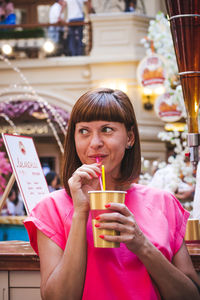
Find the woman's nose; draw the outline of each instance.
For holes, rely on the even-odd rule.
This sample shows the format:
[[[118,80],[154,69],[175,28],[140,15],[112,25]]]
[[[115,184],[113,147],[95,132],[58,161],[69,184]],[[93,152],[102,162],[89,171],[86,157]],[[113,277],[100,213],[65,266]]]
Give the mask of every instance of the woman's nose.
[[[103,145],[103,141],[100,135],[98,134],[93,134],[91,138],[90,145],[91,147],[96,148],[101,147]]]

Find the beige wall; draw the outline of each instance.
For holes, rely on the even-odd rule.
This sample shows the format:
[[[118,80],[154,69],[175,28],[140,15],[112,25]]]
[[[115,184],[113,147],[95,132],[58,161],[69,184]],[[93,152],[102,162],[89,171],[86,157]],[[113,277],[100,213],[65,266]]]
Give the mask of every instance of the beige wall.
[[[143,0],[148,16],[150,16],[154,17],[157,12],[162,11],[165,13],[166,13],[165,0]]]
[[[92,0],[93,7],[94,7],[96,12],[98,13],[107,12],[116,12],[123,11],[124,9],[124,5],[125,1],[121,0]],[[161,11],[165,10],[165,0],[137,0],[137,5],[136,12],[142,13],[142,10],[145,10],[146,14],[150,16],[155,16],[155,15],[160,9]],[[144,9],[143,7],[144,5]]]

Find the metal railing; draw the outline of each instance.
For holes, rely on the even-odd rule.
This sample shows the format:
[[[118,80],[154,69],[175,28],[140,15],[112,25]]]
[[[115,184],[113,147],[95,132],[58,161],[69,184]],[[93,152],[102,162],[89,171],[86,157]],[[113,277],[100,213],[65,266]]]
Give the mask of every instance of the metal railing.
[[[7,25],[0,25],[0,52],[3,54],[8,56],[8,54],[3,53],[2,47],[6,44],[13,48],[12,54],[9,55],[14,58],[22,57],[37,58],[41,55],[46,56],[58,56],[62,55],[71,56],[68,46],[69,36],[69,32],[70,28],[77,28],[77,26],[83,26],[83,33],[82,44],[83,50],[81,55],[89,55],[92,47],[92,29],[90,21],[82,22],[61,22],[52,24],[48,23],[27,24]],[[50,53],[46,53],[43,49],[44,44],[47,40],[51,40],[55,44],[55,48],[54,52]],[[50,28],[54,28],[58,30],[60,35],[59,42],[56,43],[49,37]]]

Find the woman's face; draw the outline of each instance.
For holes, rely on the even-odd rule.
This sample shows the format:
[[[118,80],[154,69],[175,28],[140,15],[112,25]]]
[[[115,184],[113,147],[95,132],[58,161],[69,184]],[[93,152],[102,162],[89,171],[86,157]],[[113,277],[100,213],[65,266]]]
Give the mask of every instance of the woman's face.
[[[90,122],[80,122],[76,124],[75,131],[75,142],[77,153],[83,165],[84,164],[91,164],[96,162],[96,157],[98,157],[101,163],[105,166],[105,170],[106,174],[110,174],[114,176],[119,175],[120,166],[127,146],[133,145],[134,141],[134,135],[132,131],[127,133],[127,131],[124,124],[119,122],[99,121],[94,121]]]

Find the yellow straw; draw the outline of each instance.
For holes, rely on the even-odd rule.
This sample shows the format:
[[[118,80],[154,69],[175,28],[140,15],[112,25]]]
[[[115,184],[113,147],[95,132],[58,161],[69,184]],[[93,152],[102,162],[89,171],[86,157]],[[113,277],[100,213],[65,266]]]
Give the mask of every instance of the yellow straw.
[[[103,189],[105,192],[105,169],[103,164],[102,166],[102,179]]]

